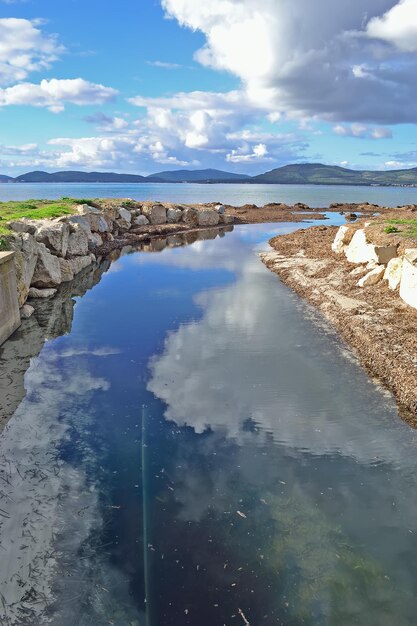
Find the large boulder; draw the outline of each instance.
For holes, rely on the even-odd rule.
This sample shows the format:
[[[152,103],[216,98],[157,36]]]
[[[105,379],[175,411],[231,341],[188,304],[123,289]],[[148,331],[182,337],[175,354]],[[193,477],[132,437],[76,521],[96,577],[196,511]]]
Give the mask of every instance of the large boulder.
[[[96,260],[93,254],[77,257],[69,260],[70,265],[71,265],[74,276],[75,276],[84,269],[92,264]]]
[[[354,235],[355,231],[352,227],[347,225],[342,225],[338,230],[335,237],[332,247],[333,252],[340,254],[344,252],[346,248],[350,243]]]
[[[171,224],[177,223],[180,222],[182,215],[182,210],[178,208],[169,208],[167,211],[167,222]]]
[[[190,207],[183,210],[182,215],[182,221],[190,226],[198,226],[198,211],[195,209]]]
[[[24,233],[20,235],[10,238],[10,247],[15,253],[14,261],[15,265],[18,296],[19,308],[23,305],[27,298],[35,269],[41,244],[37,243],[33,236],[28,233]]]
[[[132,215],[131,214],[126,208],[122,207],[121,206],[118,210],[118,218],[119,218],[129,223],[130,223],[132,219]]]
[[[404,302],[405,302],[410,306],[417,309],[417,249],[413,249],[411,250],[407,250],[403,258],[403,262],[400,286],[400,296]]]
[[[149,222],[148,218],[144,215],[137,215],[134,219],[133,224],[136,226],[144,226],[149,224]]]
[[[61,271],[59,258],[51,254],[44,244],[40,244],[38,250],[38,256],[32,280],[31,285],[40,289],[54,287],[60,284],[62,281]]]
[[[74,273],[72,268],[71,261],[68,259],[59,258],[61,274],[61,281],[63,282],[67,282],[72,281],[74,277]]]
[[[366,263],[377,260],[375,254],[375,246],[371,244],[367,241],[366,234],[364,229],[359,229],[354,234],[345,252],[347,260],[352,263]]]
[[[58,256],[65,257],[67,253],[70,230],[68,223],[49,220],[41,220],[39,226],[36,231],[35,236],[36,241],[44,244],[49,249],[51,253]]]
[[[156,204],[154,205],[145,205],[142,210],[143,215],[145,215],[151,224],[156,225],[161,224],[165,224],[167,220],[167,211],[166,207],[160,204]]]
[[[8,227],[13,231],[17,233],[28,233],[34,235],[36,232],[38,225],[36,220],[32,220],[27,218],[21,218],[21,219],[13,221],[8,222]]]
[[[50,289],[40,289],[33,287],[31,287],[29,291],[29,297],[35,299],[47,299],[52,297],[57,293],[57,289],[52,288]]]
[[[400,285],[402,273],[403,263],[403,257],[398,257],[390,260],[387,265],[384,275],[384,280],[388,280],[389,289],[394,290]]]
[[[208,226],[215,226],[219,224],[219,215],[216,210],[204,209],[198,211],[198,225],[203,227]]]
[[[384,277],[385,267],[382,265],[378,265],[358,281],[357,285],[360,287],[366,287],[374,285],[378,283]]]
[[[80,224],[74,224],[72,227],[72,231],[69,236],[67,255],[70,256],[85,256],[88,252],[88,236],[87,234]]]
[[[84,231],[87,235],[87,236],[91,234],[91,230],[89,221],[88,220],[85,216],[81,215],[74,215],[68,218],[64,218],[70,225],[72,231],[74,226],[80,226]]]

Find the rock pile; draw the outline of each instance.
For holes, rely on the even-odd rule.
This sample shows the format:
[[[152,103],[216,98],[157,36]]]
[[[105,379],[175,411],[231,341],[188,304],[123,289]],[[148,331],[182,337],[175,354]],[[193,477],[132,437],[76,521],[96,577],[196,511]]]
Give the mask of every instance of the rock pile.
[[[58,286],[65,282],[72,281],[76,275],[93,263],[103,244],[129,232],[141,234],[152,231],[153,226],[165,224],[183,224],[189,228],[206,227],[233,223],[234,218],[226,214],[224,205],[211,206],[203,205],[191,206],[170,205],[148,202],[140,203],[129,200],[120,203],[112,202],[103,202],[103,206],[93,206],[85,203],[75,207],[75,214],[53,219],[42,219],[36,220],[24,218],[8,224],[13,234],[8,239],[10,249],[15,252],[15,263],[19,306],[22,308],[27,298],[48,298],[54,295]]]
[[[406,249],[403,254],[398,255],[398,245],[381,245],[372,241],[373,237],[372,232],[367,226],[357,229],[349,225],[339,227],[332,245],[333,252],[345,255],[348,261],[359,266],[351,271],[352,275],[364,274],[357,282],[358,287],[368,287],[376,284],[382,280],[386,280],[390,289],[395,290],[399,289],[399,294],[403,301],[417,310],[417,249]]]

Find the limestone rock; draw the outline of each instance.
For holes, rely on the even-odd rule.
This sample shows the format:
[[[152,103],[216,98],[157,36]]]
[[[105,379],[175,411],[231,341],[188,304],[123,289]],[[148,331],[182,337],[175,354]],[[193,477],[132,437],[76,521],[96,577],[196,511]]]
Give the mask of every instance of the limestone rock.
[[[359,229],[354,234],[345,252],[348,261],[352,263],[367,263],[370,261],[377,261],[375,254],[375,246],[369,243],[366,238],[366,234],[364,229]]]
[[[223,215],[225,212],[225,206],[223,205],[216,205],[215,209],[219,215]]]
[[[198,213],[196,209],[192,208],[186,208],[182,213],[182,221],[190,226],[197,226],[198,224]]]
[[[95,259],[94,255],[88,255],[84,256],[76,257],[69,260],[74,276],[76,276],[80,272],[87,267],[92,264]]]
[[[221,222],[219,223],[228,225],[234,223],[234,217],[231,215],[225,214],[221,214],[219,215],[220,221]]]
[[[384,276],[384,280],[388,280],[389,289],[394,290],[400,285],[402,272],[403,262],[403,257],[398,257],[390,260],[385,271]]]
[[[87,218],[81,215],[75,215],[68,218],[66,218],[70,226],[72,232],[75,232],[74,229],[76,226],[80,226],[88,236],[92,233],[91,232],[90,224]]]
[[[216,211],[208,209],[198,210],[198,226],[214,226],[218,225],[219,221],[219,215]]]
[[[342,225],[338,230],[335,237],[334,241],[332,245],[332,251],[338,254],[340,254],[344,252],[347,245],[349,245],[354,235],[355,231],[352,227],[346,225]]]
[[[173,224],[171,223],[176,223],[180,222],[182,216],[182,212],[180,209],[176,208],[169,208],[167,212],[167,222]]]
[[[134,225],[139,226],[144,226],[149,224],[149,222],[148,218],[144,215],[138,215],[134,220]]]
[[[78,214],[82,215],[99,214],[100,216],[101,212],[100,209],[91,206],[87,204],[81,204],[83,205],[78,205],[76,208]]]
[[[60,258],[59,260],[60,264],[61,276],[62,282],[67,282],[72,281],[74,277],[74,273],[72,268],[71,261],[68,259],[64,259]]]
[[[397,253],[398,247],[397,245],[387,245],[385,246],[374,246],[375,250],[375,254],[377,263],[386,265],[393,259],[397,257]]]
[[[374,268],[358,281],[357,285],[360,287],[366,287],[374,285],[378,283],[382,279],[385,272],[385,266],[381,265]]]
[[[417,309],[417,250],[407,250],[403,258],[403,263],[400,287],[400,297],[410,306]]]
[[[19,220],[8,222],[8,225],[11,230],[18,233],[28,233],[34,235],[37,229],[37,224],[35,220],[31,220],[27,218],[22,218]]]
[[[29,290],[33,277],[41,244],[37,243],[33,236],[28,233],[25,233],[10,240],[10,246],[15,252],[14,260],[15,264],[19,306],[21,307],[27,299]]]
[[[80,224],[74,224],[72,227],[73,232],[69,236],[68,246],[67,253],[68,256],[85,256],[88,252],[88,236],[87,234]]]
[[[36,241],[43,244],[55,255],[65,257],[67,253],[70,228],[68,224],[64,222],[58,222],[50,220],[42,220],[36,231],[35,236]]]
[[[150,223],[155,225],[160,224],[165,224],[167,220],[167,211],[165,206],[158,204],[148,206],[144,206],[142,212],[148,219]]]
[[[57,291],[57,289],[40,289],[33,287],[31,287],[29,291],[29,297],[32,298],[46,299],[51,297],[55,295]]]
[[[100,247],[99,246],[103,245],[103,240],[99,234],[97,233],[91,233],[91,234],[89,238],[89,243],[94,244],[92,245]]]
[[[130,220],[128,221],[121,218],[120,218],[116,220],[116,222],[117,228],[122,231],[128,231],[131,227],[131,222]]]
[[[27,304],[26,304],[21,308],[20,313],[21,319],[29,319],[32,315],[33,314],[35,309],[31,306]]]
[[[31,285],[40,289],[54,287],[58,285],[62,282],[60,263],[59,258],[51,254],[45,246],[42,243],[39,247],[39,252],[32,280]]]
[[[131,222],[132,217],[130,212],[126,209],[124,207],[120,207],[118,210],[118,217],[127,222],[130,224]]]

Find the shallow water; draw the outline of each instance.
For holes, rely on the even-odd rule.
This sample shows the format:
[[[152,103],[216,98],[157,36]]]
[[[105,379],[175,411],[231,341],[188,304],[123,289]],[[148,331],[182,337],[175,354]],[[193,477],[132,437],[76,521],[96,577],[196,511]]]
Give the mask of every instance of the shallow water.
[[[0,379],[8,375],[18,391],[17,375],[33,356],[24,380],[26,394],[0,437],[0,592],[0,624],[187,626],[282,625],[340,626],[414,624],[417,607],[417,433],[400,420],[393,398],[372,382],[321,318],[262,265],[256,253],[272,235],[293,229],[295,225],[239,226],[224,236],[162,251],[126,254],[101,276],[102,267],[78,293],[85,295],[41,305],[36,319],[29,320],[0,353]],[[42,348],[41,336],[50,337]]]
[[[291,205],[301,201],[313,207],[326,207],[335,202],[361,203],[366,202],[392,207],[417,203],[417,188],[373,187],[294,185],[234,184],[85,184],[25,184],[0,184],[0,201],[36,199],[46,198],[51,199],[58,199],[62,197],[94,198],[103,197],[127,197],[137,200],[156,200],[168,202],[189,203],[221,202],[237,206],[248,203],[260,206],[270,202],[281,202]]]

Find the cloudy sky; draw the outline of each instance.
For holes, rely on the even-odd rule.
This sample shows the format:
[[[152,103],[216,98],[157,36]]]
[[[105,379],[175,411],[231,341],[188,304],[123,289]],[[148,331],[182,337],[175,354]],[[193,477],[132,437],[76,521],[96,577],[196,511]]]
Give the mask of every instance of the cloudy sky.
[[[0,173],[18,174],[33,169],[72,169],[152,173],[167,169],[212,167],[245,173],[259,173],[290,162],[318,161],[346,166],[379,169],[416,166],[417,80],[417,0],[153,0],[0,0]]]

